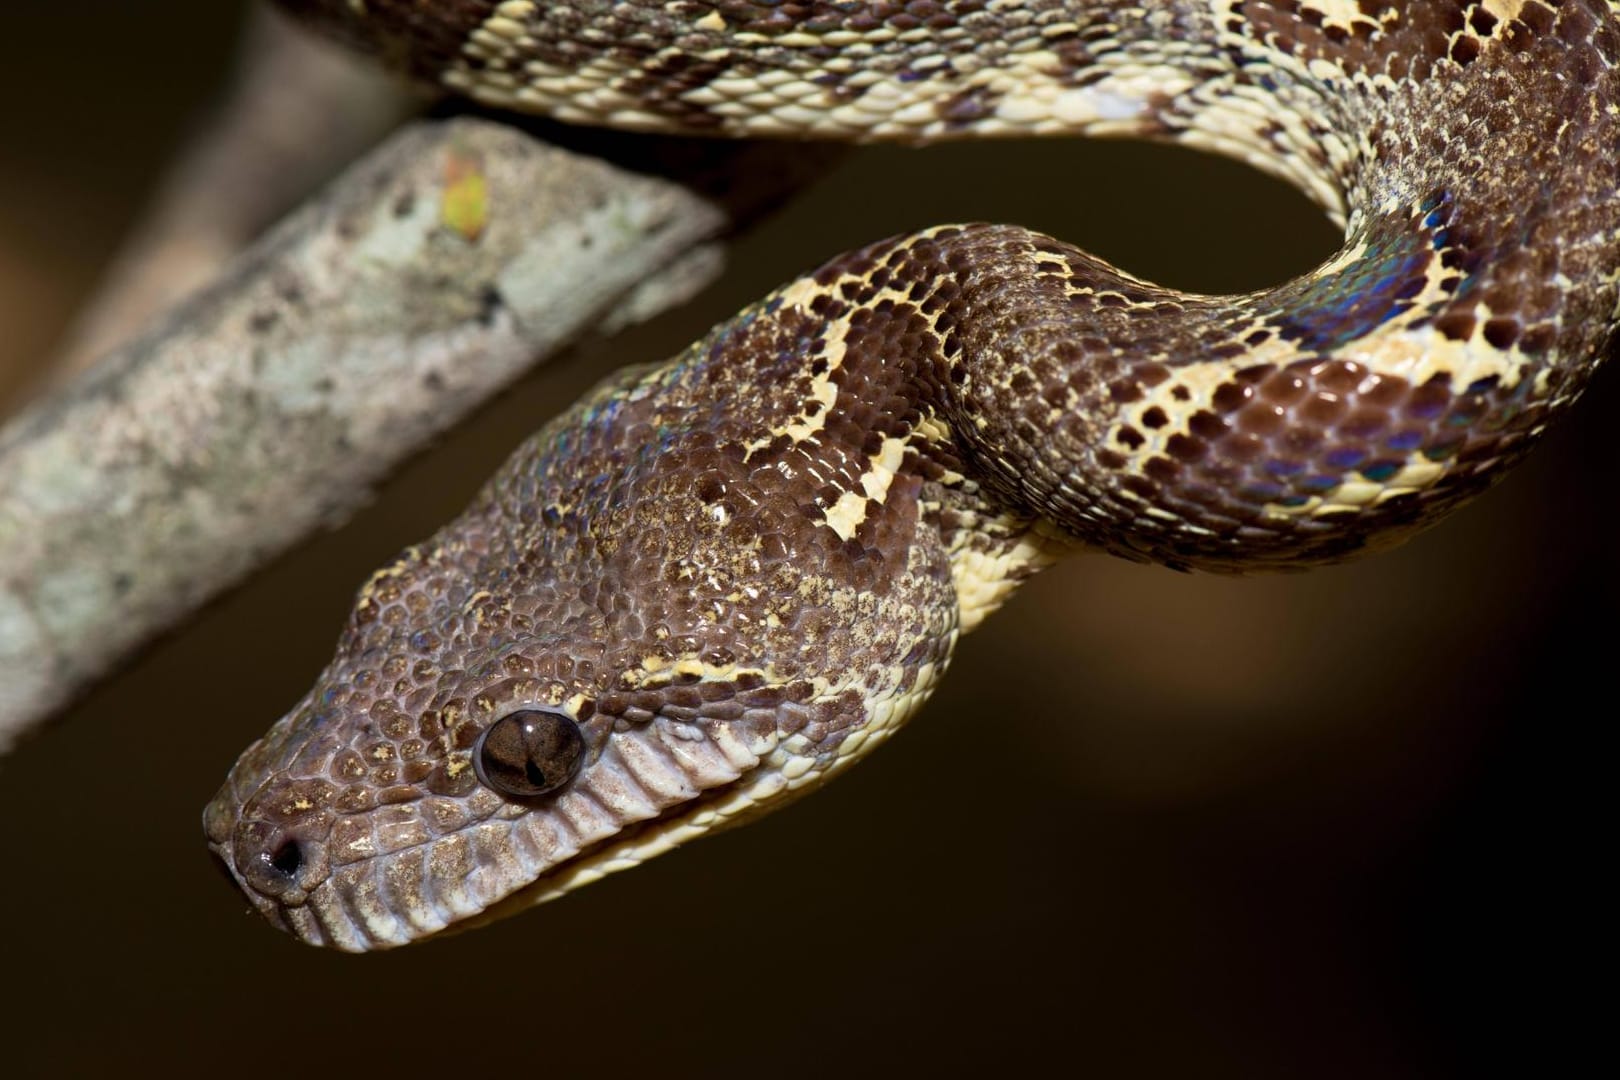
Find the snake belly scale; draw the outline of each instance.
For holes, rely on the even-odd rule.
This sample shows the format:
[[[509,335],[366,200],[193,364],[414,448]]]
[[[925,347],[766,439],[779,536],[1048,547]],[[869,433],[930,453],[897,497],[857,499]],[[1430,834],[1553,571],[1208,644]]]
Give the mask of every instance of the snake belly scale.
[[[696,133],[910,140],[1058,133],[1158,138],[1237,157],[1300,186],[1346,229],[1343,249],[1311,274],[1250,296],[1189,296],[1136,279],[1056,239],[1007,225],[942,226],[849,252],[767,296],[666,364],[623,373],[532,437],[457,520],[377,573],[362,589],[331,663],[309,694],[242,756],[204,816],[210,843],[260,910],[305,941],[356,951],[394,946],[549,898],[807,791],[885,740],[932,690],[957,640],[1022,581],[1071,550],[1098,550],[1186,569],[1244,570],[1329,562],[1397,541],[1482,489],[1523,453],[1614,348],[1620,315],[1620,7],[1604,0],[562,0],[293,0],[286,6],[422,78],[501,107],[545,111],[567,121]]]

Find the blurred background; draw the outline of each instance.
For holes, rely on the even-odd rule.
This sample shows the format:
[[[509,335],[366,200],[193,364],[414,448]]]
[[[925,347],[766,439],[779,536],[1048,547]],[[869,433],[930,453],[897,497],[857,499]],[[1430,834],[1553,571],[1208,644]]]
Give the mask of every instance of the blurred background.
[[[940,693],[906,733],[835,785],[781,812],[482,931],[390,954],[356,958],[312,951],[262,925],[210,864],[198,815],[236,755],[300,695],[324,663],[355,588],[376,565],[452,516],[523,435],[617,364],[663,358],[771,286],[839,251],[886,234],[949,220],[1005,220],[1046,229],[1158,282],[1211,292],[1256,288],[1308,269],[1334,249],[1335,233],[1299,195],[1238,166],[1156,146],[1063,143],[864,150],[736,244],[726,278],[680,311],[574,353],[518,387],[407,469],[348,527],[317,538],[171,635],[0,762],[0,942],[8,1075],[104,1072],[146,1061],[177,1075],[464,1069],[469,1061],[557,1075],[877,1075],[901,1069],[948,1075],[995,1069],[1148,1077],[1467,1076],[1550,1071],[1600,1009],[1577,985],[1607,951],[1614,892],[1600,883],[1606,729],[1616,715],[1609,676],[1618,575],[1607,557],[1615,374],[1499,489],[1403,548],[1367,562],[1301,575],[1232,580],[1084,558],[1047,573],[963,644]],[[233,3],[167,0],[153,4],[5,5],[0,36],[12,45],[0,82],[0,410],[21,401],[182,139],[226,77],[243,8]]]

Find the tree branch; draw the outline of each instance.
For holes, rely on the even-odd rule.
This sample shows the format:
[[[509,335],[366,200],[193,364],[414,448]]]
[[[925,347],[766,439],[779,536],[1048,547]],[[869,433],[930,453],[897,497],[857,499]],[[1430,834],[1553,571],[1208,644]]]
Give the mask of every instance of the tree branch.
[[[770,202],[826,158],[826,151],[739,146],[672,144],[690,158],[683,183],[651,177],[547,145],[510,127],[468,119],[409,126],[239,258],[217,284],[190,299],[72,386],[37,403],[0,432],[0,749],[141,643],[312,530],[344,519],[398,461],[525,370],[589,329],[644,317],[685,298],[712,279],[721,261],[716,238],[732,220]]]
[[[68,339],[47,375],[51,386],[61,385],[134,335],[149,319],[215,278],[223,266],[263,231],[420,108],[423,98],[375,65],[312,34],[275,11],[257,5],[249,10],[233,79],[176,158],[147,209],[106,270],[98,290],[76,317]]]

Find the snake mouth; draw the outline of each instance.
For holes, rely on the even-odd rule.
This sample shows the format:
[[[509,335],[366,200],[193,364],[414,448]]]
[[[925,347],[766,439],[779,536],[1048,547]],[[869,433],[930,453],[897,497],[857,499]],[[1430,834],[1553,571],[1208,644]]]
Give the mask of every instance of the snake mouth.
[[[724,830],[783,804],[781,784],[773,791],[761,791],[750,779],[769,767],[761,765],[735,781],[710,790],[660,816],[624,827],[619,833],[590,845],[574,858],[547,871],[481,910],[446,927],[444,937],[485,926],[518,912],[558,898],[579,887],[634,866],[698,838]],[[726,816],[720,812],[741,794],[743,803]]]
[[[257,769],[244,781],[233,774],[202,815],[210,847],[266,919],[308,944],[355,952],[391,949],[445,932],[475,928],[642,862],[708,833],[735,826],[814,788],[886,740],[926,696],[936,668],[927,664],[912,685],[871,705],[863,723],[830,735],[810,727],[808,714],[788,716],[799,723],[784,733],[784,715],[808,713],[809,706],[781,702],[732,720],[697,723],[658,720],[609,732],[600,751],[567,788],[535,805],[511,801],[482,786],[454,800],[424,792],[418,799],[383,803],[361,790],[363,809],[342,813],[345,798],[322,780]]]
[[[330,841],[277,829],[262,836],[240,819],[232,791],[223,790],[203,814],[210,850],[239,889],[268,921],[305,943],[350,952],[378,951],[481,926],[653,857],[707,833],[731,826],[778,803],[782,794],[812,778],[817,770],[792,770],[799,780],[789,783],[783,767],[799,756],[785,748],[759,747],[766,759],[754,754],[718,774],[722,759],[716,749],[707,767],[686,771],[686,795],[657,805],[644,800],[635,808],[609,794],[617,781],[600,779],[541,808],[516,807],[449,833],[350,863],[328,861]]]
[[[388,950],[429,937],[445,937],[481,927],[671,850],[698,837],[730,827],[778,805],[788,786],[777,767],[761,764],[734,781],[715,787],[650,819],[630,824],[592,843],[527,882],[510,883],[499,871],[500,857],[489,858],[448,880],[432,871],[437,846],[457,838],[443,838],[379,857],[360,868],[341,867],[307,891],[297,890],[298,903],[263,894],[244,877],[228,843],[208,845],[228,875],[268,921],[306,944],[355,953]]]

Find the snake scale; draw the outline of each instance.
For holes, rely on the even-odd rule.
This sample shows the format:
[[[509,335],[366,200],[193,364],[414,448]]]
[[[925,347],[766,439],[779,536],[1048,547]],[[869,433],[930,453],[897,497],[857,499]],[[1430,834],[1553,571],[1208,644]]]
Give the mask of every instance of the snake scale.
[[[1342,250],[1313,273],[1248,296],[1185,295],[1132,277],[1061,241],[1013,226],[936,227],[844,254],[759,301],[666,364],[621,373],[526,442],[459,518],[376,574],[361,590],[332,661],[308,695],[242,756],[204,815],[209,842],[258,909],[304,941],[353,951],[392,947],[552,897],[809,791],[885,740],[925,700],[957,641],[1028,577],[1072,550],[1098,550],[1184,569],[1247,570],[1331,562],[1398,541],[1484,488],[1522,455],[1616,346],[1620,310],[1620,4],[1598,0],[296,0],[285,6],[416,76],[496,106],[545,112],[569,122],[703,134],[905,140],[1060,133],[1165,139],[1240,159],[1298,185],[1346,230]]]

